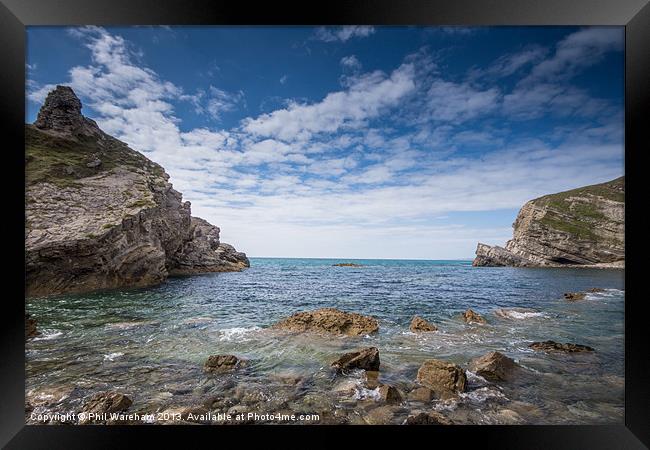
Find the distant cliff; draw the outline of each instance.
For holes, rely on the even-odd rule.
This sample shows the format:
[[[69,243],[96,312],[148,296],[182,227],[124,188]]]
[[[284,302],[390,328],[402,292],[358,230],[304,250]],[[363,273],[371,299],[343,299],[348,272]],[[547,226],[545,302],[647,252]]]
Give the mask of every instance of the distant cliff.
[[[33,125],[25,125],[26,196],[26,294],[31,296],[90,291],[98,289],[152,285],[165,280],[168,275],[241,270],[250,265],[246,255],[219,241],[219,228],[191,215],[190,202],[182,202],[182,195],[173,189],[163,168],[123,143],[100,130],[96,123],[81,114],[81,103],[70,87],[58,86],[48,96]]]
[[[624,198],[625,194],[624,176],[605,183],[583,187],[564,192],[544,196],[527,202],[521,209],[513,225],[514,231],[513,239],[508,241],[505,247],[491,246],[479,243],[473,266],[577,266],[624,267]]]

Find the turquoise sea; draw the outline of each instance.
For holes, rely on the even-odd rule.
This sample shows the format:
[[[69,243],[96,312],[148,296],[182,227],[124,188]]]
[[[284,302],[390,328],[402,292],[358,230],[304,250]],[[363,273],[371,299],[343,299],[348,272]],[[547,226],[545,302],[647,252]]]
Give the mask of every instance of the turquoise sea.
[[[377,392],[366,387],[363,372],[336,377],[328,367],[344,351],[370,346],[379,347],[381,361],[380,382],[393,385],[406,394],[413,388],[418,367],[429,358],[449,360],[466,368],[471,359],[495,349],[516,360],[522,368],[515,380],[493,384],[469,372],[469,390],[456,399],[423,404],[406,399],[381,418],[386,423],[401,423],[412,411],[437,409],[459,424],[521,423],[542,424],[622,423],[624,399],[624,271],[600,269],[478,268],[464,261],[251,258],[251,269],[237,273],[219,273],[171,279],[158,287],[30,299],[26,310],[36,318],[41,335],[26,344],[27,396],[38,412],[77,411],[87,396],[109,389],[125,393],[134,401],[130,411],[153,413],[176,407],[203,405],[215,414],[236,408],[267,412],[290,411],[320,414],[320,423],[376,423]],[[330,307],[376,317],[381,325],[378,334],[356,338],[289,335],[266,329],[270,325],[294,312]],[[247,370],[230,375],[208,376],[201,369],[208,355],[231,353],[251,361]],[[595,348],[595,352],[568,355],[539,353],[527,348],[531,342],[546,340],[584,344]],[[412,334],[407,327],[415,313],[439,326],[437,333]],[[459,317],[469,307],[489,320],[487,325],[466,325]],[[583,291],[602,287],[605,292],[590,294],[583,301],[569,302],[562,297],[565,292]],[[364,267],[333,267],[342,262],[356,262]]]

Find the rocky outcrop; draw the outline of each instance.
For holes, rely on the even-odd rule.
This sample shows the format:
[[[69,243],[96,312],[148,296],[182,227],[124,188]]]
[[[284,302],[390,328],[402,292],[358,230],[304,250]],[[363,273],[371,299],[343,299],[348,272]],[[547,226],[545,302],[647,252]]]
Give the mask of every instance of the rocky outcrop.
[[[163,168],[123,143],[100,130],[95,122],[81,115],[81,103],[70,88],[58,85],[48,96],[34,124],[26,126],[26,288],[28,297],[111,288],[147,286],[162,282],[171,274],[189,274],[201,272],[237,271],[250,265],[246,256],[227,245],[219,242],[219,229],[200,219],[191,217],[190,203],[182,200],[182,194],[174,190]]]
[[[378,392],[379,400],[385,403],[390,404],[400,404],[404,399],[403,395],[398,389],[393,386],[383,384],[378,387]]]
[[[379,350],[375,347],[370,347],[342,355],[342,356],[330,365],[339,372],[347,371],[355,369],[361,369],[371,371],[378,371],[380,365]]]
[[[529,345],[529,348],[539,351],[550,352],[575,353],[578,352],[591,352],[595,350],[593,348],[585,345],[570,343],[559,343],[549,340],[550,341],[539,342],[535,342]]]
[[[573,292],[575,293],[568,292],[570,293],[564,293],[564,298],[567,300],[571,301],[584,300],[586,296],[586,293],[578,292]]]
[[[473,372],[490,381],[504,381],[510,379],[517,367],[517,364],[510,358],[499,352],[493,351],[471,361],[469,369]]]
[[[234,355],[211,355],[206,361],[204,365],[204,371],[210,373],[225,373],[232,372],[245,365],[246,361]]]
[[[517,267],[544,266],[552,267],[577,266],[623,268],[625,255],[624,250],[624,176],[608,182],[541,197],[527,202],[520,210],[513,226],[514,230],[513,239],[509,240],[504,248],[478,243],[473,266],[513,266]]]
[[[460,392],[464,392],[466,387],[467,381],[465,370],[454,364],[439,360],[433,359],[424,362],[417,372],[417,380],[421,385],[430,389],[434,392],[437,397],[445,399],[456,396]]]
[[[469,324],[474,323],[481,324],[485,324],[488,322],[478,313],[477,313],[471,309],[467,309],[466,311],[462,313],[463,320],[467,323]]]
[[[339,335],[357,336],[377,332],[379,327],[377,320],[371,317],[358,314],[341,311],[334,308],[323,308],[317,310],[297,313],[273,325],[272,328],[277,329],[295,332],[321,332]]]
[[[412,320],[409,329],[413,332],[428,332],[437,331],[438,329],[437,327],[419,316],[415,315]]]

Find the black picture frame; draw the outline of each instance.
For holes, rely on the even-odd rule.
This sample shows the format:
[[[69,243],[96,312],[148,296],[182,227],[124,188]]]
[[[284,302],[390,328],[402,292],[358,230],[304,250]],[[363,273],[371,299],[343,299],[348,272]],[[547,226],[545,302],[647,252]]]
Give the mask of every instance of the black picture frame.
[[[647,448],[650,443],[650,364],[646,344],[650,340],[643,308],[642,283],[635,271],[644,255],[642,225],[638,218],[643,214],[644,196],[641,190],[644,166],[640,161],[647,149],[650,109],[650,7],[647,0],[457,0],[453,1],[433,0],[330,0],[317,3],[268,2],[188,0],[165,1],[143,0],[0,0],[0,26],[2,62],[0,73],[2,116],[4,190],[5,220],[5,258],[2,338],[0,436],[0,444],[11,449],[42,448],[81,448],[128,447],[138,437],[145,437],[147,447],[158,441],[171,445],[198,445],[196,438],[204,438],[215,445],[222,445],[226,436],[246,444],[250,428],[236,427],[132,426],[49,427],[24,425],[25,356],[24,341],[24,304],[19,298],[24,289],[24,242],[16,237],[24,234],[24,154],[19,149],[24,148],[26,25],[191,25],[241,24],[312,25],[359,24],[382,25],[625,25],[625,122],[626,222],[625,383],[625,424],[617,426],[496,426],[420,427],[338,427],[334,430],[326,426],[256,427],[254,431],[285,436],[283,443],[305,446],[317,441],[314,431],[320,431],[325,440],[339,441],[339,445],[365,445],[389,433],[399,440],[402,433],[439,445],[441,438],[463,445],[531,449],[579,449]],[[364,434],[363,441],[346,441],[338,433]]]

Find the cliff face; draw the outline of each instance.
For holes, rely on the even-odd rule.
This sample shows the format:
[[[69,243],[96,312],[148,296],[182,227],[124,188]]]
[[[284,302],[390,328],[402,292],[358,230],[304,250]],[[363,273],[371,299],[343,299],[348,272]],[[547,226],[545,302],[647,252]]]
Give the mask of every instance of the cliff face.
[[[473,265],[478,266],[595,266],[624,267],[624,176],[612,181],[545,196],[527,202],[520,211],[513,226],[514,232],[513,239],[509,240],[504,248],[496,246],[492,247],[479,243]]]
[[[190,202],[182,202],[182,195],[173,189],[163,168],[99,129],[95,122],[81,115],[81,103],[70,87],[57,86],[48,96],[34,124],[26,126],[26,289],[27,296],[35,296],[110,288],[153,285],[166,279],[168,275],[241,270],[250,264],[245,254],[236,252],[231,246],[219,242],[219,229],[205,221],[191,216]]]

